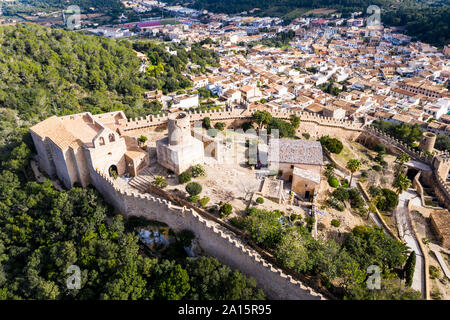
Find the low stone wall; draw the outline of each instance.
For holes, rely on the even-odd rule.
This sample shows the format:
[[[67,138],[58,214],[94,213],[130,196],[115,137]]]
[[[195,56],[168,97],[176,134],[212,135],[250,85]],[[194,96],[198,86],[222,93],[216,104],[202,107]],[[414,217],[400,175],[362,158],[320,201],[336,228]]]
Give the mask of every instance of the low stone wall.
[[[275,299],[298,300],[312,300],[325,299],[323,296],[265,260],[260,254],[245,244],[237,237],[233,233],[212,220],[206,219],[194,210],[175,205],[167,200],[147,194],[141,194],[122,190],[114,185],[114,181],[103,173],[96,171],[93,175],[93,184],[118,211],[127,216],[142,216],[165,223],[175,230],[188,229],[195,233],[201,246],[207,254],[218,258],[221,262],[239,270],[246,275],[255,278],[261,288],[265,291],[269,298]]]
[[[370,126],[366,126],[364,131],[370,134],[370,135],[375,136],[383,140],[387,145],[391,144],[398,148],[407,154],[412,158],[416,160],[420,161],[431,166],[433,157],[427,156],[424,152],[417,151],[410,147],[405,143],[390,136],[382,131]]]
[[[425,292],[425,299],[430,300],[430,291],[429,270],[429,262],[428,251],[423,244],[421,239],[418,234],[416,224],[413,218],[411,213],[412,209],[412,204],[411,199],[408,201],[408,205],[407,209],[412,228],[415,236],[419,245],[421,251],[422,251],[424,259],[424,270]]]
[[[322,148],[322,149],[327,156],[330,160],[336,167],[337,169],[341,171],[346,175],[350,176],[351,174],[351,172],[346,168],[340,165],[335,159],[333,155],[329,151],[324,148]]]

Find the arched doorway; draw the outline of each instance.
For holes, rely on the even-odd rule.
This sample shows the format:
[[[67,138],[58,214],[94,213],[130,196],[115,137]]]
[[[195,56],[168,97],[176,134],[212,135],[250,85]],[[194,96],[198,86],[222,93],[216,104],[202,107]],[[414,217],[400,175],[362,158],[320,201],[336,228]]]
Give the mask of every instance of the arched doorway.
[[[115,180],[118,176],[118,170],[116,165],[111,165],[108,170],[110,177],[113,177]]]

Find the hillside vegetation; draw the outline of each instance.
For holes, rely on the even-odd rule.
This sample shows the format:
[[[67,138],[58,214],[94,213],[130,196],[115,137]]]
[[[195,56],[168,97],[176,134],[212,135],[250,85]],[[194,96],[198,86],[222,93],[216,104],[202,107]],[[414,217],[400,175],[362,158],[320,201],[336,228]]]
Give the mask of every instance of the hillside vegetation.
[[[171,72],[179,72],[186,65],[178,61],[166,62],[170,59],[161,47],[147,44],[140,47],[156,62],[165,66],[165,73],[154,76],[138,73],[139,61],[132,49],[132,44],[29,25],[0,28],[0,267],[0,300],[7,299],[264,299],[264,293],[256,287],[255,281],[209,257],[187,258],[183,249],[184,241],[178,241],[169,247],[162,258],[151,258],[143,254],[136,235],[137,228],[149,224],[144,220],[137,225],[114,213],[95,189],[75,187],[69,191],[56,191],[49,180],[42,184],[36,182],[30,164],[34,149],[28,127],[37,121],[53,114],[64,114],[83,111],[98,112],[124,108],[129,114],[145,112],[145,107],[139,104],[141,91],[152,86],[166,87],[166,81],[171,81]],[[81,268],[81,289],[67,289],[68,269],[72,264]],[[180,59],[188,59],[201,49],[194,49],[191,54],[180,54]]]
[[[55,29],[46,28],[31,24],[23,24],[0,28],[0,105],[7,108],[17,110],[20,116],[28,120],[41,120],[53,114],[62,115],[87,111],[98,113],[123,109],[128,116],[143,116],[152,112],[151,106],[143,102],[142,93],[148,90],[161,89],[166,93],[189,87],[192,83],[180,73],[185,71],[187,64],[191,61],[202,66],[202,71],[207,64],[217,64],[217,57],[210,51],[195,45],[189,52],[181,47],[171,47],[177,51],[178,56],[170,55],[163,46],[147,42],[142,43],[123,40],[119,41],[95,36],[91,36]],[[150,62],[147,72],[139,72],[140,61],[133,49],[140,50],[148,55]],[[158,65],[162,69],[156,73],[153,67]]]
[[[15,1],[4,4],[4,10],[6,15],[23,14],[30,14],[40,12],[47,12],[56,11],[61,9],[65,9],[69,6],[76,5],[83,11],[101,10],[104,14],[108,12],[116,14],[123,11],[124,7],[120,0],[73,0],[69,1],[53,0],[17,0]]]

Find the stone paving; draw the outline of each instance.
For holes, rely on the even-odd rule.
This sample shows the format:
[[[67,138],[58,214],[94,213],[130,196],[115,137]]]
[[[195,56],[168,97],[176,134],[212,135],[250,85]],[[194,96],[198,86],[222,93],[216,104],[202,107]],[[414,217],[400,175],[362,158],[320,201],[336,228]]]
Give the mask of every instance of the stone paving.
[[[425,281],[424,277],[425,271],[425,262],[424,257],[414,233],[409,217],[408,210],[408,200],[410,200],[417,196],[417,195],[413,189],[409,189],[399,195],[399,203],[394,213],[397,221],[397,225],[399,232],[400,238],[404,240],[409,248],[415,251],[416,255],[416,263],[415,270],[413,278],[412,288],[419,291],[423,293],[425,292]]]

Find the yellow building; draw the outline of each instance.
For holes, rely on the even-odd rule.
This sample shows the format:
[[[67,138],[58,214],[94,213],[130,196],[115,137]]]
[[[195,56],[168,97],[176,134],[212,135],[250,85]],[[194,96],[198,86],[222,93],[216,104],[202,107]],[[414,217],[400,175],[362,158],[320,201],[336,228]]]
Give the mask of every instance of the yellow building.
[[[269,170],[276,170],[280,178],[291,182],[291,190],[296,193],[301,197],[308,199],[315,194],[316,188],[320,183],[321,179],[321,168],[323,164],[323,156],[321,143],[317,141],[278,139],[271,139],[269,145],[269,151],[268,160]]]

